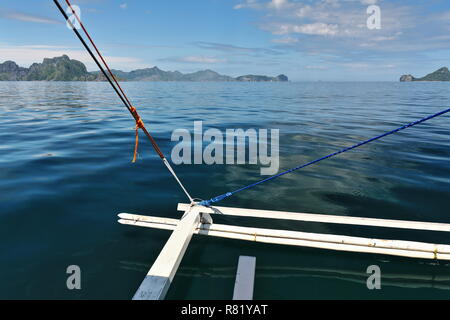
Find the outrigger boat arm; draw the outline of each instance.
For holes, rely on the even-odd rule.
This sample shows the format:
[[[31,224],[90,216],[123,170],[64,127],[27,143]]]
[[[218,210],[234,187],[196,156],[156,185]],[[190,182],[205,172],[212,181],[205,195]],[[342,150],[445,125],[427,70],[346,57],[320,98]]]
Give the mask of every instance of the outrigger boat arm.
[[[148,299],[153,300],[164,299],[166,294],[193,234],[256,242],[323,249],[329,250],[388,255],[421,259],[450,260],[450,245],[397,240],[377,239],[328,234],[309,233],[287,230],[258,228],[216,224],[212,220],[210,216],[220,214],[225,215],[313,222],[403,229],[450,232],[450,224],[365,218],[316,214],[247,209],[226,207],[207,207],[196,205],[179,203],[177,210],[185,212],[181,219],[172,219],[123,213],[119,214],[119,223],[123,224],[158,229],[174,231],[136,293],[133,299]]]

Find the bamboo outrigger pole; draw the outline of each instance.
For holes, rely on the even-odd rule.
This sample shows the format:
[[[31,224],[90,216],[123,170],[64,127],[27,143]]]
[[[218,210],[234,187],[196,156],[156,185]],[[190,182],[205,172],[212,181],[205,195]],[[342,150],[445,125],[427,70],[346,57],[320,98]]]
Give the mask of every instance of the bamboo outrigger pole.
[[[194,234],[256,242],[305,247],[342,251],[389,255],[423,259],[440,260],[450,260],[450,245],[398,240],[366,238],[331,234],[322,234],[276,229],[268,229],[230,225],[224,225],[206,222],[201,222],[195,227]],[[179,204],[178,211],[189,210],[189,214],[215,214],[231,216],[238,216],[259,218],[303,221],[349,225],[361,225],[375,227],[446,232],[450,232],[450,224],[410,221],[361,218],[355,217],[286,212],[224,207],[218,207],[210,208],[197,205],[193,207],[187,204]],[[121,213],[119,223],[124,224],[158,229],[175,230],[183,220],[154,217]]]
[[[135,120],[136,124],[136,141],[133,162],[136,160],[138,141],[138,129],[141,129],[150,141],[154,149],[188,198],[191,203],[195,202],[178,177],[156,142],[152,136],[147,130],[135,107],[133,107],[130,101],[122,89],[108,65],[95,44],[75,10],[73,8],[69,0],[65,0],[70,9],[99,56],[108,71],[109,75],[107,73],[84,39],[75,27],[60,4],[58,0],[54,0],[54,2],[66,20],[70,25],[72,29],[100,70]]]

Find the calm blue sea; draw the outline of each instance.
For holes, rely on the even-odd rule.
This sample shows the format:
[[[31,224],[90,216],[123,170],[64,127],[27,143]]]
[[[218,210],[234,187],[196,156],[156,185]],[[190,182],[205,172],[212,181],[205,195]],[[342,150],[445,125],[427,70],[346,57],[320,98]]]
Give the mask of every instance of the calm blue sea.
[[[124,212],[178,218],[177,203],[187,201],[143,136],[140,141],[140,159],[135,165],[131,163],[134,141],[134,123],[107,83],[43,82],[0,82],[0,299],[130,299],[169,236],[169,232],[121,225],[117,223],[117,213]],[[272,128],[280,130],[280,167],[287,169],[446,108],[450,105],[450,89],[447,83],[317,83],[123,83],[124,88],[138,108],[148,128],[168,155],[175,144],[169,139],[173,130],[179,128],[193,129],[194,120],[203,120],[205,128]],[[251,208],[450,223],[450,116],[443,116],[385,139],[232,197],[220,205]],[[450,298],[450,263],[251,243],[207,237],[194,237],[168,294],[168,299],[229,299],[232,295],[238,256],[244,255],[256,256],[257,261],[255,299],[339,299]],[[207,199],[261,179],[257,165],[182,165],[174,168],[195,197]],[[401,231],[361,227],[218,217],[215,222],[306,231],[434,242],[450,244],[450,235],[442,233]],[[382,270],[382,290],[371,291],[366,288],[366,268],[377,264]],[[77,264],[81,268],[82,289],[71,291],[66,288],[66,267]]]

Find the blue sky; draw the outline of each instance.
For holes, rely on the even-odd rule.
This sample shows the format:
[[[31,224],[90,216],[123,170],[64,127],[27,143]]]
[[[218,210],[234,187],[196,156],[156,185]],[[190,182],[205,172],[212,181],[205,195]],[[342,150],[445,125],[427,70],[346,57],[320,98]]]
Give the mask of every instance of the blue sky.
[[[177,70],[184,72],[211,69],[221,73],[234,76],[251,73],[273,75],[284,73],[294,80],[314,81],[319,80],[355,81],[378,80],[396,81],[401,74],[410,73],[416,76],[422,76],[443,66],[450,66],[450,2],[445,0],[411,0],[407,1],[357,0],[191,0],[72,0],[81,7],[82,19],[113,68],[127,71],[138,68],[157,66],[164,70]],[[27,66],[44,58],[66,54],[85,63],[91,71],[96,69],[72,32],[66,28],[64,21],[51,0],[26,0],[22,1],[2,0],[0,4],[0,61],[13,60],[22,66]],[[365,23],[369,16],[366,11],[370,5],[378,5],[381,11],[381,30],[370,30]]]

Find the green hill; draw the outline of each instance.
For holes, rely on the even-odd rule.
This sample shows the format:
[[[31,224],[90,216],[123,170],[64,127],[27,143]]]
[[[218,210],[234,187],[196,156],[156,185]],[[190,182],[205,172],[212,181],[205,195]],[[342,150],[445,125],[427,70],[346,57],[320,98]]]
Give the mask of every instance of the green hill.
[[[50,59],[46,58],[42,63],[35,63],[28,68],[19,67],[14,61],[7,61],[1,64],[0,65],[0,80],[19,81],[88,81],[97,80],[97,76],[88,72],[85,66],[82,62],[76,60],[72,60],[66,55]]]

